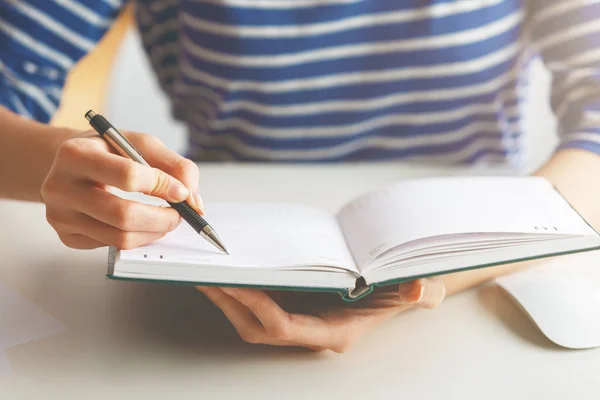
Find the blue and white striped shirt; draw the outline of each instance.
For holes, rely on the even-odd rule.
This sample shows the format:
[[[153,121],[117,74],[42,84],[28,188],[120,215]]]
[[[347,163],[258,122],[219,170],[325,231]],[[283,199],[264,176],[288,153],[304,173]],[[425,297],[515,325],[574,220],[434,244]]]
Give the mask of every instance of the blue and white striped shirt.
[[[600,154],[600,0],[136,0],[136,16],[145,47],[164,91],[169,95],[174,115],[189,126],[189,157],[197,160],[296,161],[417,160],[453,163],[497,163],[519,166],[523,148],[522,118],[529,62],[540,56],[553,74],[552,107],[558,119],[562,147],[580,147]],[[3,0],[0,4],[0,105],[40,121],[48,121],[58,106],[67,71],[97,44],[122,7],[122,0]]]

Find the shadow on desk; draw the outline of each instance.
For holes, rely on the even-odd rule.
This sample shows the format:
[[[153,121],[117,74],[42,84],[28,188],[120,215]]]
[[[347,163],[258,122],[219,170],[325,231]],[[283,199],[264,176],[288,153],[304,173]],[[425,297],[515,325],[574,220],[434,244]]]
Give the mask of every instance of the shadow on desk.
[[[318,357],[317,353],[298,348],[282,348],[244,343],[233,327],[220,310],[213,305],[206,297],[192,286],[113,281],[109,283],[111,287],[111,307],[108,311],[111,321],[110,337],[118,337],[120,342],[129,346],[133,343],[140,344],[140,340],[155,350],[173,353],[186,354],[190,356],[194,354],[202,355],[217,354],[221,357],[231,354],[237,357],[242,353],[254,357],[266,356],[271,359],[279,354],[286,357],[296,355],[300,357]]]
[[[224,315],[201,293],[192,286],[110,280],[105,277],[105,251],[100,251],[92,259],[89,252],[69,252],[69,263],[59,258],[45,269],[48,273],[47,277],[36,275],[43,284],[38,286],[37,293],[46,304],[55,303],[58,315],[60,310],[70,309],[80,316],[63,314],[64,322],[76,330],[85,331],[84,337],[92,337],[109,342],[109,347],[118,354],[142,354],[159,352],[168,357],[196,359],[217,356],[223,359],[245,355],[255,359],[287,357],[313,359],[321,354],[298,348],[286,348],[248,344],[244,342]],[[514,301],[494,284],[478,288],[478,301],[488,313],[516,336],[536,346],[551,350],[563,350],[545,337]],[[63,290],[68,284],[55,277],[62,265],[81,265],[78,269],[71,268],[57,275],[80,282],[80,290]],[[320,294],[309,294],[314,303],[330,302],[340,298],[335,295],[328,297]],[[80,315],[84,310],[98,312],[98,318]],[[67,302],[77,302],[79,307],[64,307]],[[56,296],[65,296],[61,300]]]
[[[242,341],[235,330],[219,309],[193,287],[188,286],[126,282],[110,282],[114,293],[111,297],[115,308],[109,310],[116,330],[111,333],[112,337],[129,338],[133,341],[138,341],[142,338],[154,347],[166,352],[207,355],[216,352],[221,356],[228,354],[245,354],[254,357],[265,357],[272,358],[278,355],[289,357],[295,354],[299,357],[318,357],[317,353],[297,348],[285,348],[247,344]],[[516,336],[538,347],[556,351],[567,351],[546,338],[515,302],[496,285],[487,285],[478,290],[478,298],[484,308]],[[310,294],[314,302],[330,302],[336,299],[320,294]]]
[[[561,351],[569,351],[551,342],[539,329],[535,324],[526,314],[518,303],[512,299],[497,285],[488,285],[479,289],[478,296],[481,303],[487,311],[494,315],[513,333],[519,337],[535,345],[550,350]]]

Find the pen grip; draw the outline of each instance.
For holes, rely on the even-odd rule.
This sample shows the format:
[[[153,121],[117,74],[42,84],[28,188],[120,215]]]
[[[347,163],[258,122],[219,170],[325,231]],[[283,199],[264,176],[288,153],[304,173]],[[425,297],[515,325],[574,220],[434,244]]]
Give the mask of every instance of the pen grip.
[[[197,233],[200,233],[205,227],[209,225],[186,201],[178,203],[173,203],[169,202],[169,205],[177,211],[186,222],[187,222],[195,229]]]

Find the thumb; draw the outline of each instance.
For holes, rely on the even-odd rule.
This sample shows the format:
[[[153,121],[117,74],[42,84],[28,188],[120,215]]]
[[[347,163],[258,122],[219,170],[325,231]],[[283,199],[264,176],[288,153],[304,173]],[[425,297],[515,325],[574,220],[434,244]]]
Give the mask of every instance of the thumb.
[[[435,308],[441,304],[446,295],[446,288],[444,282],[438,277],[431,277],[400,284],[398,288],[398,293],[400,298],[403,303],[425,308]]]
[[[164,172],[155,168],[150,168],[150,179],[144,181],[148,183],[146,188],[142,188],[142,192],[149,195],[161,198],[169,202],[178,203],[186,200],[190,195],[188,188],[178,180]]]
[[[189,196],[187,199],[188,203],[201,215],[205,214],[203,202],[199,192],[199,173],[198,166],[193,162],[188,159],[183,158],[179,158],[175,165],[170,168],[172,175],[181,181],[189,190]]]
[[[188,191],[188,197],[184,200],[187,200],[191,207],[201,215],[205,215],[203,202],[199,192],[199,171],[197,165],[188,159],[176,155],[176,160],[173,160],[173,164],[169,165],[165,171],[169,172],[174,178],[178,179],[181,183],[187,187]]]
[[[169,148],[159,139],[153,136],[144,134],[129,132],[128,137],[141,152],[145,157],[149,164],[168,174],[186,187],[188,191],[187,197],[178,201],[187,200],[190,205],[203,216],[204,208],[199,192],[199,171],[197,165],[190,160],[185,158]]]

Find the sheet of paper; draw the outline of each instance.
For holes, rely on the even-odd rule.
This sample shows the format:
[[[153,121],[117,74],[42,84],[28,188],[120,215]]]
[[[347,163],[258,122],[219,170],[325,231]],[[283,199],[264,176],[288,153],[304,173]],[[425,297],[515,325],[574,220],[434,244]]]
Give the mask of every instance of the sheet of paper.
[[[223,254],[202,238],[186,223],[182,222],[178,228],[163,238],[148,245],[133,250],[121,251],[121,260],[148,262],[188,263],[213,266],[259,268],[275,268],[299,266],[330,266],[355,270],[354,263],[346,244],[335,217],[322,210],[287,204],[262,203],[250,204],[227,203],[229,204],[208,205],[206,218],[226,245],[230,255]]]
[[[60,322],[44,312],[21,295],[14,290],[0,283],[0,371],[5,370],[3,366],[7,364],[3,350],[8,347],[36,340],[66,331],[66,327]]]
[[[455,178],[433,178],[404,181],[383,190],[365,195],[349,203],[339,211],[338,220],[357,264],[362,267],[375,257],[400,244],[428,237],[469,233],[514,233],[583,235],[595,233],[577,214],[545,179],[531,177],[459,177]]]

